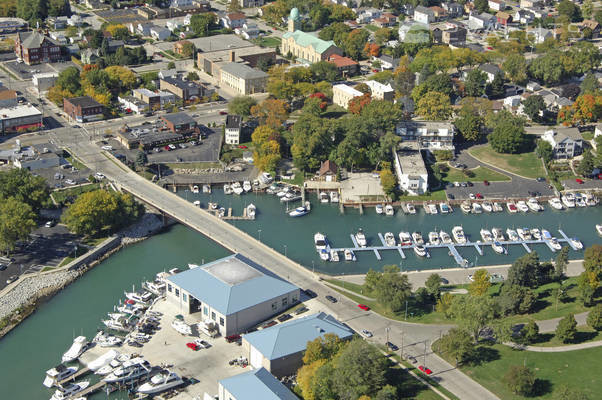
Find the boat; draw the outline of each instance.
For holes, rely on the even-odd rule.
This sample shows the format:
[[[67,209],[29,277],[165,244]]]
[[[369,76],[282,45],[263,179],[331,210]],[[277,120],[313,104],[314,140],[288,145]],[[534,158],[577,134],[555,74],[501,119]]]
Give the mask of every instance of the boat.
[[[428,233],[429,243],[432,245],[439,245],[440,243],[440,238],[438,233],[434,231],[432,231]]]
[[[183,379],[175,373],[166,371],[167,372],[160,373],[154,376],[147,382],[140,386],[136,391],[143,394],[153,394],[162,392],[178,386],[184,383]]]
[[[483,241],[487,243],[489,242],[493,242],[493,237],[490,231],[484,228],[480,230],[480,234]]]
[[[521,212],[528,212],[529,210],[529,208],[526,202],[521,200],[522,201],[518,201],[516,204],[517,209]]]
[[[136,315],[141,313],[147,308],[146,305],[138,304],[130,300],[128,300],[132,303],[127,303],[128,299],[122,306],[116,307],[119,312],[131,315]]]
[[[153,281],[146,281],[143,285],[145,289],[154,294],[155,295],[160,296],[164,294],[166,288],[166,284],[165,282]]]
[[[568,239],[569,243],[573,246],[574,249],[579,250],[583,249],[583,245],[581,241],[578,238],[574,237]]]
[[[330,252],[330,260],[334,262],[338,262],[339,260],[339,255],[337,250],[331,249]]]
[[[202,206],[201,205],[201,204],[200,200],[196,200],[193,202],[193,206],[194,205],[198,207]]]
[[[600,234],[602,237],[602,224],[596,224],[595,227],[596,230],[599,236]]]
[[[280,198],[285,196],[290,190],[290,188],[286,186],[281,189],[281,190],[276,192],[276,196]]]
[[[491,202],[487,201],[484,201],[481,205],[482,209],[486,212],[491,212],[493,211],[493,207]]]
[[[395,211],[394,210],[393,206],[389,204],[388,203],[385,207],[385,214],[388,216],[393,216]]]
[[[102,320],[103,324],[108,328],[116,331],[127,332],[131,331],[133,328],[133,326],[129,324],[127,320],[122,318],[120,319],[111,319],[113,318],[106,320]]]
[[[530,232],[531,231],[527,228],[517,228],[517,233],[520,239],[527,241],[532,239]]]
[[[517,213],[518,211],[518,209],[516,205],[513,201],[510,201],[506,203],[507,208],[509,213]]]
[[[151,292],[145,291],[143,293],[131,292],[124,292],[126,297],[129,299],[141,304],[148,304],[154,295]]]
[[[334,191],[331,191],[330,194],[330,202],[333,203],[338,203],[339,201],[339,197],[338,192]]]
[[[208,184],[204,184],[202,187],[203,194],[204,193],[211,193],[211,186]]]
[[[505,241],[505,238],[502,229],[493,227],[491,231],[492,233],[492,235],[495,241],[502,242],[500,241]]]
[[[575,193],[574,197],[575,199],[575,203],[577,207],[586,207],[587,205],[585,198],[585,196],[580,193]]]
[[[330,254],[328,250],[326,249],[322,249],[318,252],[321,259],[321,260],[326,261],[328,261],[330,257]]]
[[[464,201],[461,205],[460,207],[463,212],[468,214],[469,213],[471,212],[472,208],[470,202],[466,201]]]
[[[226,213],[226,209],[224,207],[220,207],[218,211],[218,216],[219,218],[223,218],[224,217]]]
[[[224,192],[224,194],[228,195],[232,194],[232,189],[230,185],[228,184],[224,184],[223,188]]]
[[[256,206],[252,203],[251,203],[246,207],[247,213],[247,217],[251,219],[255,219],[256,213]]]
[[[545,229],[541,230],[542,235],[542,239],[547,242],[553,250],[561,250],[562,247],[555,237],[553,237],[549,231]]]
[[[503,210],[503,208],[501,204],[497,202],[494,202],[493,205],[493,211],[496,212],[502,212]]]
[[[328,203],[329,201],[329,197],[328,193],[324,192],[320,192],[319,194],[320,202],[323,203]]]
[[[192,189],[192,193],[197,194],[200,192],[199,187],[196,185],[194,185]]]
[[[530,198],[527,202],[528,207],[534,212],[543,211],[543,207],[541,206],[536,198]]]
[[[117,358],[119,356],[119,352],[113,349],[108,351],[94,360],[90,362],[87,366],[90,370],[94,372],[99,370],[103,367],[110,364],[110,362]]]
[[[242,187],[244,191],[244,192],[248,192],[252,190],[252,186],[250,181],[246,180],[242,182],[244,183],[243,184]]]
[[[442,230],[439,232],[439,236],[442,244],[452,244],[453,242],[451,236],[446,232]]]
[[[553,208],[557,210],[561,210],[564,208],[563,203],[558,197],[555,197],[548,200],[548,204]]]
[[[367,245],[367,241],[365,235],[362,230],[361,227],[355,235],[355,237],[357,244],[361,247],[366,247]]]
[[[317,251],[319,255],[322,260],[326,261],[328,260],[330,256],[329,251],[330,249],[326,236],[320,233],[316,233],[314,236],[314,243]]]
[[[134,380],[143,376],[151,372],[150,364],[145,360],[139,357],[126,361],[103,379],[104,382],[111,383],[115,383],[119,382],[122,383]]]
[[[428,203],[430,204],[427,204],[428,209],[430,214],[438,214],[438,212],[436,204]]]
[[[88,380],[75,383],[70,383],[64,386],[60,387],[55,391],[50,400],[65,400],[70,398],[87,388],[91,384]]]
[[[573,194],[571,193],[567,193],[561,197],[562,202],[566,208],[574,208],[575,206],[575,198]]]
[[[462,244],[466,243],[467,240],[462,227],[460,226],[456,226],[452,228],[452,234],[454,239],[458,244]]]
[[[375,206],[375,210],[377,214],[383,214],[384,210],[384,208],[382,204],[378,204]]]
[[[98,344],[101,347],[109,347],[118,346],[122,343],[122,339],[119,338],[113,335],[109,335],[104,333],[103,331],[99,331],[99,333],[94,337],[93,342]]]
[[[387,246],[392,247],[396,246],[396,244],[395,235],[391,232],[386,232],[384,236],[384,239]]]
[[[208,208],[211,210],[217,210],[218,208],[218,203],[216,202],[209,202],[208,204]]]
[[[492,249],[497,253],[499,254],[503,254],[506,253],[506,250],[499,241],[494,241],[491,245]]]
[[[406,231],[404,231],[399,233],[399,241],[401,246],[408,246],[412,244],[412,239],[410,233]]]
[[[234,182],[231,186],[233,193],[237,195],[241,195],[244,191],[240,183],[241,182]]]
[[[266,190],[266,193],[270,194],[274,194],[278,193],[279,189],[280,189],[280,185],[276,183],[275,184],[271,184]]]
[[[540,230],[536,228],[532,228],[531,230],[530,228],[530,233],[533,238],[533,239],[537,240],[541,240],[541,234]]]
[[[344,251],[344,255],[345,261],[356,261],[356,257],[353,251],[349,249],[345,249]]]
[[[289,191],[282,197],[280,197],[280,201],[283,202],[290,202],[294,201],[301,200],[302,196],[298,193],[293,191]]]
[[[65,363],[73,361],[79,358],[80,355],[84,353],[87,349],[89,344],[85,336],[79,336],[74,339],[73,343],[69,349],[63,354],[62,358],[62,362]]]
[[[516,230],[508,228],[506,229],[506,233],[509,239],[509,241],[519,241],[519,237],[516,231]]]
[[[424,245],[424,241],[423,237],[421,233],[416,231],[412,233],[412,239],[416,245]]]
[[[472,213],[477,214],[478,214],[482,213],[482,207],[480,203],[476,202],[474,203],[472,203]]]
[[[406,206],[407,212],[410,214],[416,214],[416,210],[415,206],[411,203],[407,203]]]
[[[586,204],[589,206],[595,206],[599,204],[599,200],[596,195],[591,194],[587,194],[586,197]]]
[[[300,217],[305,215],[309,213],[309,211],[306,207],[302,206],[296,208],[290,212],[289,211],[289,216],[292,217]]]
[[[74,374],[78,371],[79,367],[68,367],[63,364],[59,364],[59,365],[46,371],[46,376],[43,382],[43,385],[48,388],[54,386],[58,386],[59,382],[60,382],[68,378]]]
[[[425,246],[414,246],[414,248],[413,248],[416,255],[422,257],[427,257],[427,250]]]
[[[172,327],[178,332],[183,335],[191,335],[192,333],[191,327],[183,321],[179,319],[174,319],[171,324]]]
[[[452,210],[450,206],[446,203],[440,203],[439,206],[440,212],[443,214],[447,214],[452,212]]]

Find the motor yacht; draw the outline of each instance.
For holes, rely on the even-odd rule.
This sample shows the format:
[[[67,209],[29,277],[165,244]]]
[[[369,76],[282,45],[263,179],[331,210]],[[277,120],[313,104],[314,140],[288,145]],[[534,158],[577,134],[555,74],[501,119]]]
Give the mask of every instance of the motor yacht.
[[[141,304],[137,304],[131,300],[126,300],[126,303],[118,307],[117,308],[118,311],[125,314],[133,315],[137,315],[143,312],[146,307],[146,306]],[[128,303],[128,301],[130,302],[132,303]]]
[[[487,201],[484,201],[481,205],[482,209],[486,212],[491,212],[493,211],[493,207],[491,202]]]
[[[337,262],[339,261],[339,255],[337,251],[333,249],[331,249],[330,252],[330,261]]]
[[[521,212],[527,212],[529,211],[529,207],[526,202],[521,200],[522,201],[518,201],[516,204],[517,209]]]
[[[385,207],[385,214],[388,216],[393,216],[395,212],[393,206],[389,204],[388,203]]]
[[[477,202],[473,203],[472,204],[472,213],[477,214],[478,214],[482,213],[482,209],[483,211],[481,204]]]
[[[518,241],[520,240],[516,230],[508,228],[506,229],[506,233],[509,239],[509,241]]]
[[[460,207],[463,212],[468,214],[469,213],[470,213],[472,209],[471,205],[469,201],[464,201],[461,205]]]
[[[59,365],[46,371],[46,376],[43,382],[43,385],[48,388],[54,386],[58,386],[59,382],[60,382],[68,378],[74,374],[78,371],[79,367],[68,367],[63,364],[59,364]]]
[[[107,365],[119,356],[119,352],[113,349],[108,351],[94,360],[90,362],[87,366],[91,371],[95,372]]]
[[[446,232],[442,230],[439,232],[439,236],[442,244],[452,244],[453,242],[451,236]]]
[[[517,213],[518,211],[518,209],[516,205],[513,201],[510,201],[506,203],[507,208],[509,213]]]
[[[413,242],[417,245],[425,245],[423,237],[421,233],[417,231],[416,231],[412,233],[412,238]]]
[[[326,261],[330,258],[329,251],[330,249],[326,236],[320,233],[316,233],[314,236],[314,241],[316,249],[319,255],[322,260]]]
[[[345,261],[356,261],[356,257],[353,251],[349,249],[345,249],[344,251],[344,255]]]
[[[79,336],[74,339],[73,343],[69,349],[63,354],[62,358],[62,362],[65,363],[73,361],[79,358],[79,356],[87,350],[89,343],[85,336]]]
[[[533,238],[533,239],[537,240],[541,240],[541,234],[540,230],[536,228],[532,228],[531,230],[530,228],[530,233]]]
[[[505,238],[502,229],[494,227],[494,228],[491,229],[492,235],[495,241],[502,242],[500,241],[505,241]]]
[[[566,208],[574,208],[575,206],[575,198],[573,194],[571,193],[567,193],[561,197],[562,202]]]
[[[233,193],[237,195],[241,195],[244,191],[240,183],[241,182],[235,182],[231,185],[232,191]]]
[[[242,187],[244,191],[244,192],[248,192],[252,190],[252,187],[251,182],[246,180],[247,181],[243,181],[243,183]]]
[[[487,243],[489,242],[493,242],[493,237],[490,231],[484,228],[480,230],[480,234],[483,241]]]
[[[395,235],[391,232],[386,232],[384,236],[385,244],[390,247],[392,247],[396,246],[396,244]]]
[[[375,210],[377,214],[383,214],[384,210],[384,208],[382,204],[378,204],[375,206]]]
[[[162,392],[178,386],[183,384],[184,382],[180,376],[173,372],[169,372],[165,371],[167,372],[160,373],[154,376],[147,382],[140,386],[136,391],[143,394],[153,394]]]
[[[70,383],[56,390],[50,400],[64,400],[68,399],[87,388],[91,384],[88,380],[75,383]]]
[[[147,304],[152,300],[153,296],[152,292],[145,291],[141,293],[135,292],[124,292],[125,296],[129,299],[135,301],[136,303],[143,304]]]
[[[548,242],[549,243],[551,248],[555,250],[561,250],[562,246],[560,245],[555,237],[553,237],[549,231],[545,229],[541,230],[543,240]]]
[[[330,194],[330,202],[333,203],[338,203],[339,201],[339,197],[338,192],[334,191],[331,191]]]
[[[548,200],[548,204],[553,208],[557,210],[562,210],[564,207],[562,202],[559,198],[555,197]]]
[[[541,206],[536,198],[530,198],[527,202],[528,207],[533,211],[536,212],[543,211],[543,207]]]
[[[128,332],[132,330],[133,326],[129,324],[128,320],[124,318],[116,319],[111,319],[113,318],[106,320],[102,320],[103,324],[108,328],[117,331],[124,332]]]
[[[292,217],[300,217],[305,215],[309,213],[309,211],[306,207],[302,206],[296,208],[290,212],[289,211],[289,216]]]
[[[574,237],[573,238],[569,238],[569,243],[577,250],[579,250],[583,249],[583,245],[581,241],[578,238]]]
[[[532,239],[529,228],[517,228],[516,230],[518,235],[520,239],[527,241]]]
[[[494,202],[493,205],[493,211],[496,212],[502,212],[503,210],[503,208],[501,204],[497,202]]]
[[[434,214],[432,215],[438,214],[438,210],[436,204],[435,204],[429,203],[431,204],[427,204],[428,209],[430,214]]]
[[[356,234],[355,233],[355,237],[357,244],[361,247],[366,247],[367,245],[367,241],[362,229],[360,228]]]
[[[101,331],[100,330],[93,340],[93,342],[98,344],[99,346],[104,347],[111,347],[118,346],[122,343],[122,339],[119,338],[113,335],[106,334],[105,332]]]
[[[591,194],[587,194],[586,197],[586,204],[589,206],[595,206],[599,204],[599,200],[595,195]]]
[[[602,224],[596,224],[595,227],[596,230],[599,236],[600,234],[602,237]]]
[[[211,193],[211,186],[208,184],[204,184],[202,187],[203,194],[204,193]]]
[[[450,206],[446,203],[440,203],[439,206],[440,212],[443,214],[447,214],[452,212],[452,210]]]
[[[283,202],[291,202],[299,200],[302,198],[300,194],[297,192],[293,191],[289,191],[282,197],[280,197],[280,201]]]
[[[197,194],[200,192],[199,187],[196,185],[195,184],[192,188],[192,193]]]
[[[172,327],[178,332],[183,335],[191,335],[192,333],[191,327],[183,321],[179,319],[174,319],[171,324]]]
[[[113,372],[125,362],[129,360],[132,357],[128,354],[120,354],[106,365],[102,367],[95,371],[95,374],[105,376]]]
[[[452,234],[454,239],[458,244],[462,244],[466,243],[467,240],[462,227],[460,226],[456,226],[452,228]]]
[[[575,193],[574,197],[575,199],[575,203],[576,207],[586,207],[587,205],[585,198],[585,196],[580,193]]]
[[[492,249],[497,253],[499,254],[503,254],[506,253],[506,250],[500,242],[496,241],[494,241],[491,245]]]
[[[151,368],[149,362],[139,357],[126,361],[119,367],[102,379],[108,383],[114,383],[118,382],[122,383],[137,379],[151,372]]]
[[[319,194],[320,202],[323,203],[328,203],[329,201],[329,197],[328,193],[324,192],[320,192]]]
[[[275,183],[271,185],[266,189],[266,193],[270,194],[274,194],[278,193],[280,189],[280,185],[276,183]]]
[[[145,289],[157,296],[163,295],[166,289],[166,283],[164,282],[152,281],[146,281],[143,285]]]
[[[414,246],[414,248],[413,248],[416,255],[420,257],[427,257],[428,252],[425,246]]]
[[[251,203],[246,207],[247,213],[247,217],[249,217],[251,219],[255,219],[256,213],[256,206],[252,203]]]
[[[407,212],[410,214],[416,214],[416,210],[415,206],[411,203],[407,203],[406,206]]]
[[[429,244],[434,245],[440,245],[440,238],[438,233],[434,231],[432,231],[428,233]]]
[[[408,246],[412,244],[412,239],[410,233],[406,231],[403,231],[399,233],[399,242],[401,246]]]

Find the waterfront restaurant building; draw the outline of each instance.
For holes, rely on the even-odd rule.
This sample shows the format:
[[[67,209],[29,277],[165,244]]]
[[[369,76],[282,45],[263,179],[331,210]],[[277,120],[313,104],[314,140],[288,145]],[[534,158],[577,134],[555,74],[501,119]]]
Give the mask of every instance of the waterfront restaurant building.
[[[185,315],[201,313],[201,319],[216,322],[221,335],[227,336],[243,332],[274,315],[282,312],[299,302],[300,289],[240,254],[235,254],[201,266],[193,266],[188,270],[167,278],[167,299],[178,307],[181,313]]]

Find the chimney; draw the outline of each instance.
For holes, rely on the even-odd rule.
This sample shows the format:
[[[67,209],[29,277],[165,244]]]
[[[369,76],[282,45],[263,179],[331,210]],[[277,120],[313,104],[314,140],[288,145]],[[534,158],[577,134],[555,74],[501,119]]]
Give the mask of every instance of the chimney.
[[[232,50],[230,52],[230,60],[228,61],[232,62],[235,62],[235,52],[236,51]]]

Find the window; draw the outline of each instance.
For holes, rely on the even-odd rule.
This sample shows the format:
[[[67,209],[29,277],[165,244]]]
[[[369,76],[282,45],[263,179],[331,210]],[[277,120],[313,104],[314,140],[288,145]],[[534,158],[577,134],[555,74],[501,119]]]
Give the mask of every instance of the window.
[[[282,307],[286,307],[288,304],[288,297],[284,297],[283,299],[282,297]]]
[[[203,313],[204,315],[208,315],[208,309],[205,305],[205,307],[203,307]]]
[[[216,320],[216,316],[215,312],[211,312],[211,316],[212,320],[216,321],[214,320]]]
[[[182,298],[185,303],[188,299],[187,295],[184,293],[183,292],[182,297]]]
[[[179,292],[180,294],[179,289],[176,288],[175,291],[175,296],[179,297]]]
[[[168,285],[168,291],[171,292],[172,292],[172,287],[169,283]]]
[[[296,295],[293,295],[292,298],[292,302],[293,304],[298,302],[298,299]]]
[[[220,317],[219,322],[220,322],[220,326],[224,326],[224,318]]]
[[[272,305],[272,311],[276,311],[278,307],[277,306],[277,302],[273,302]]]

